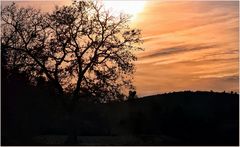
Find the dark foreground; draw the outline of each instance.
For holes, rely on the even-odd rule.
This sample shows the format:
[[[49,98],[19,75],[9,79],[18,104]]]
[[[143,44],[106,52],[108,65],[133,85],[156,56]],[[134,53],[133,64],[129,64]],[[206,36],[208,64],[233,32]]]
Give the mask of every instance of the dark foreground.
[[[49,100],[35,98],[30,100],[25,100],[21,96],[21,99],[14,94],[5,96],[2,100],[2,145],[68,145],[66,141],[68,134],[68,130],[75,128],[77,135],[77,143],[70,145],[213,145],[217,146],[222,145],[239,145],[239,95],[235,94],[206,92],[176,92],[167,94],[146,97],[125,102],[121,102],[108,104],[80,104],[79,108],[73,116],[74,124],[70,125],[66,121],[69,116],[63,111],[61,107]]]

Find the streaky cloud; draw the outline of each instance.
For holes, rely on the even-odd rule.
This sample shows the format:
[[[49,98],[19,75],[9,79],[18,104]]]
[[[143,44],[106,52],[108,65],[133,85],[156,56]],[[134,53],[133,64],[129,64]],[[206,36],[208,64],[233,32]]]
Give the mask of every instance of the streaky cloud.
[[[167,55],[176,54],[180,54],[184,52],[189,52],[201,50],[213,48],[219,47],[216,45],[194,45],[196,46],[190,45],[182,45],[180,46],[175,46],[167,48],[160,49],[157,51],[152,52],[147,55],[140,57],[140,59],[153,58],[162,56]]]

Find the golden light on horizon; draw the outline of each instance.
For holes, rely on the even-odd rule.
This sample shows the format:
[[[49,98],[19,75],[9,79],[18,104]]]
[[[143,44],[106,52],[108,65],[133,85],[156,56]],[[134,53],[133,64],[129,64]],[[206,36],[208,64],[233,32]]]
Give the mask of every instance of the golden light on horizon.
[[[138,14],[144,10],[144,7],[146,3],[147,2],[143,0],[141,1],[137,1],[131,0],[127,1],[115,0],[117,1],[109,0],[104,0],[102,1],[104,6],[106,7],[104,8],[111,10],[113,12],[113,16],[114,14],[118,14],[122,12],[125,13],[132,15],[132,19],[136,19]]]

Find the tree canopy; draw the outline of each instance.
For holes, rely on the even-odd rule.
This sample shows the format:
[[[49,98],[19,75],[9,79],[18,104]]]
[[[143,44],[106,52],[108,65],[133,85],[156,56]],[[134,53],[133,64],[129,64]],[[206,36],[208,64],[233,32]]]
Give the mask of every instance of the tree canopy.
[[[71,5],[67,6],[57,7],[50,13],[44,13],[33,8],[19,8],[14,3],[2,9],[1,34],[1,43],[4,65],[7,70],[12,70],[27,74],[31,82],[35,83],[37,78],[41,77],[52,83],[60,95],[70,92],[76,101],[82,95],[87,95],[92,101],[104,102],[121,98],[124,96],[124,90],[129,89],[133,89],[132,80],[135,67],[133,62],[137,59],[133,52],[141,49],[141,31],[138,29],[133,29],[129,26],[130,16],[122,13],[117,16],[111,14],[111,11],[107,10],[100,3],[92,1],[74,1]]]

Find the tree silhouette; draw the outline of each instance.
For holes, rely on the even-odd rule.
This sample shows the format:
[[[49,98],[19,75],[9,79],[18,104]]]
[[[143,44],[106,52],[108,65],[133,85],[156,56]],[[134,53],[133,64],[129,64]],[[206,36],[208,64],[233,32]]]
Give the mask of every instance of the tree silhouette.
[[[128,24],[130,16],[126,14],[113,15],[100,4],[92,1],[75,1],[69,6],[56,7],[54,11],[47,14],[32,8],[18,8],[14,3],[2,9],[2,15],[1,44],[5,59],[7,69],[16,69],[27,74],[31,82],[36,83],[36,77],[42,77],[53,84],[60,98],[66,91],[72,95],[71,101],[73,105],[80,99],[82,95],[88,95],[90,101],[105,102],[123,97],[125,89],[133,89],[132,80],[132,75],[134,71],[134,66],[133,62],[136,58],[133,51],[142,49],[139,45],[142,43],[140,30],[136,29],[131,29]]]

